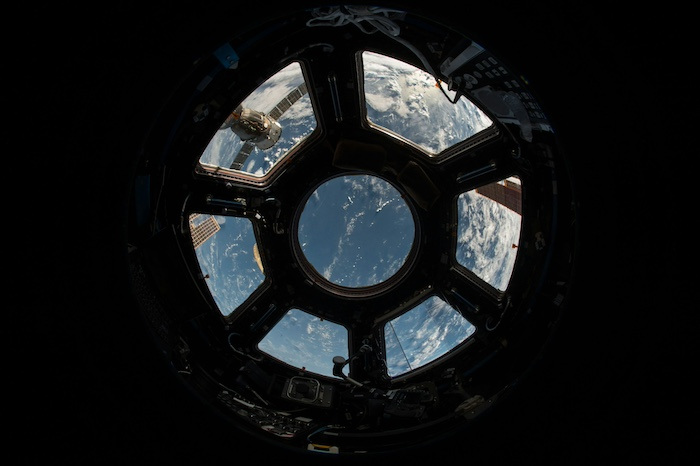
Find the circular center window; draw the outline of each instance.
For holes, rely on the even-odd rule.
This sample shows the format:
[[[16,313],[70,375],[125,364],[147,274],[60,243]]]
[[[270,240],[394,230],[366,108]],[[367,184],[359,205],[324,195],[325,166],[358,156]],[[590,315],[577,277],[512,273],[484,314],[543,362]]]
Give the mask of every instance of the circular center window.
[[[393,276],[404,265],[413,245],[415,237],[415,224],[412,212],[399,191],[384,179],[369,175],[347,175],[333,178],[323,183],[310,195],[303,208],[298,225],[298,238],[300,247],[306,259],[319,275],[335,285],[352,288],[368,287],[382,283]]]

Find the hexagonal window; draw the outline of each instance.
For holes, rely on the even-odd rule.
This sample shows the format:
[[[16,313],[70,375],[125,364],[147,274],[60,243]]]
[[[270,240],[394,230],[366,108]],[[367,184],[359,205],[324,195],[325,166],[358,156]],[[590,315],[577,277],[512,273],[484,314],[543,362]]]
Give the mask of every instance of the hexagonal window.
[[[459,345],[473,334],[476,328],[453,307],[437,296],[432,296],[398,317],[387,322],[384,327],[385,346],[387,370],[388,376],[395,377],[419,368],[441,357]]]
[[[198,262],[211,294],[221,313],[225,316],[230,315],[263,284],[265,277],[264,269],[259,253],[255,234],[252,223],[249,219],[239,217],[217,216],[195,213],[189,217],[190,231]]]
[[[458,234],[455,254],[458,263],[501,292],[506,289],[512,274],[518,249],[522,219],[521,206],[522,202],[520,178],[511,177],[507,179],[481,186],[458,196],[457,207]]]
[[[258,349],[292,366],[322,375],[333,377],[333,357],[338,356],[348,357],[348,337],[347,330],[341,325],[314,316],[300,309],[292,308],[284,316],[266,335],[258,344]]]
[[[298,145],[315,130],[317,123],[300,63],[294,62],[279,71],[264,82],[235,108],[222,124],[203,152],[199,160],[201,165],[210,169],[226,168],[257,177],[264,177]]]
[[[415,144],[429,155],[434,156],[490,127],[493,123],[477,106],[463,96],[455,100],[455,93],[446,89],[444,83],[436,82],[435,78],[425,71],[394,58],[371,52],[362,52],[364,82],[364,91],[366,106],[366,117],[372,126]]]

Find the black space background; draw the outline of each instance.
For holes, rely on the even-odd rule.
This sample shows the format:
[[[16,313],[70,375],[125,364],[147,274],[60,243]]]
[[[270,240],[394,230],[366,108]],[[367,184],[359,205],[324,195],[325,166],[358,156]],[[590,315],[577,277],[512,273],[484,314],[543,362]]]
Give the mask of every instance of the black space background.
[[[185,67],[188,54],[205,38],[205,22],[231,25],[271,9],[273,5],[236,5],[232,2],[141,3],[120,1],[78,8],[36,4],[6,10],[2,34],[4,133],[5,246],[9,253],[2,328],[4,352],[2,417],[7,464],[281,464],[285,462],[338,463],[328,456],[299,461],[252,441],[241,442],[212,427],[219,421],[202,412],[170,382],[136,322],[124,267],[124,203],[128,195],[127,178],[138,135],[159,106],[170,71]],[[696,50],[688,14],[678,4],[657,2],[653,10],[635,5],[609,10],[603,2],[551,2],[493,2],[488,6],[421,6],[426,15],[461,16],[478,31],[495,35],[500,27],[517,57],[527,57],[530,82],[547,98],[551,114],[561,118],[560,137],[571,150],[581,202],[581,254],[570,309],[548,359],[539,367],[538,384],[527,385],[466,438],[408,454],[376,459],[377,464],[640,464],[695,464],[698,437],[696,401],[697,344],[696,188],[698,147],[695,141],[697,107]],[[515,25],[541,47],[534,53],[527,40],[513,41],[507,30]],[[487,23],[475,21],[484,8],[493,13]]]

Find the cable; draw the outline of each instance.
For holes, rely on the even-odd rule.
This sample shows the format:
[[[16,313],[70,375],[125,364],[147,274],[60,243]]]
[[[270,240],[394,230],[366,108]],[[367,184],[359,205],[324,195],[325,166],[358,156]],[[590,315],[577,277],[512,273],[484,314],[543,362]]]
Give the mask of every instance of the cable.
[[[507,300],[502,311],[501,312],[498,318],[498,320],[493,326],[489,322],[493,321],[493,317],[489,317],[486,322],[485,325],[486,330],[490,331],[494,331],[500,324],[503,318],[511,303],[511,299],[509,295],[507,295]]]
[[[249,358],[254,361],[259,362],[263,360],[263,356],[255,357],[250,354],[244,352],[238,349],[232,344],[231,339],[232,336],[240,336],[240,334],[234,333],[230,333],[227,339],[230,348],[236,353],[242,356]]]
[[[306,438],[308,443],[313,443],[312,436],[330,429],[334,427],[328,425],[324,426],[322,426],[312,432],[308,434]]]
[[[462,95],[458,90],[452,100],[441,85],[441,80],[423,54],[410,43],[399,37],[401,27],[387,16],[392,13],[403,14],[403,11],[377,7],[357,7],[347,6],[333,8],[327,13],[308,20],[306,24],[309,27],[327,26],[334,27],[344,26],[348,24],[353,24],[364,33],[369,34],[380,32],[384,34],[403,45],[416,55],[422,63],[426,71],[436,79],[437,86],[448,101],[455,105]],[[363,22],[368,22],[371,28],[366,28]],[[319,10],[315,10],[314,14],[318,14]]]
[[[407,363],[409,370],[413,369],[407,356],[402,346],[399,338],[394,328],[393,324],[390,320],[389,322],[389,326],[390,325],[394,334],[398,345]]]
[[[375,7],[360,7],[346,6],[344,7],[332,7],[329,12],[308,20],[306,24],[308,27],[325,26],[337,27],[349,24],[353,24],[359,28],[363,33],[372,34],[379,31],[391,36],[398,36],[400,32],[400,27],[394,22],[388,18],[388,14],[395,13],[402,14],[402,11],[385,8]],[[361,22],[368,22],[372,27],[371,29],[365,28]],[[319,14],[321,9],[316,9],[313,14]]]
[[[332,7],[330,11],[307,21],[306,26],[311,27],[326,26],[337,27],[352,24],[359,28],[363,33],[370,34],[380,32],[400,43],[413,52],[423,64],[426,70],[439,82],[439,79],[433,68],[422,53],[410,43],[400,38],[400,26],[387,16],[393,13],[404,14],[403,11],[377,7],[361,7],[345,6],[343,7]],[[315,10],[313,14],[320,14],[320,10]],[[365,27],[364,23],[368,23],[370,27]]]
[[[441,84],[442,80],[441,82],[438,78],[437,86],[448,101],[453,104],[456,104],[463,95],[460,91],[454,91],[455,93],[454,99],[450,98],[449,96]]]

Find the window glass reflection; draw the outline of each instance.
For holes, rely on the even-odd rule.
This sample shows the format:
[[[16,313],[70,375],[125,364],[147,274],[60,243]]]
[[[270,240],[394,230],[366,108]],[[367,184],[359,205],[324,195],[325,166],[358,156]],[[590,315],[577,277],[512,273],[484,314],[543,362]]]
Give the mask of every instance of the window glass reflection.
[[[246,218],[221,216],[214,216],[207,214],[192,214],[190,218],[190,231],[200,268],[211,293],[220,311],[224,316],[228,316],[239,306],[263,283],[265,278],[263,266],[259,253],[252,222]]]
[[[404,264],[414,242],[415,226],[412,213],[399,191],[386,181],[378,177],[367,175],[350,175],[336,177],[320,185],[308,199],[300,217],[298,231],[300,246],[306,258],[321,276],[338,285],[357,288],[370,286],[383,282],[395,274]]]
[[[265,176],[290,150],[313,132],[317,124],[307,87],[300,65],[296,63],[291,63],[264,82],[253,92],[231,113],[211,140],[200,158],[200,164],[213,168],[220,167],[228,168],[259,177]]]
[[[455,347],[465,340],[475,332],[476,328],[456,310],[445,301],[436,296],[432,296],[407,312],[385,324],[384,330],[387,368],[388,375],[394,377],[416,369],[435,360]]]
[[[367,119],[372,123],[415,143],[431,155],[435,155],[455,144],[465,140],[492,125],[492,121],[468,99],[461,97],[453,104],[454,92],[445,90],[445,86],[437,87],[435,78],[428,73],[414,66],[390,57],[370,52],[363,52],[362,57],[363,63],[364,85]]]
[[[293,308],[273,327],[258,345],[260,350],[295,367],[327,376],[332,376],[333,364],[333,356],[342,356],[348,359],[348,348],[347,331],[343,326],[321,319],[299,309]]]
[[[460,195],[457,202],[458,228],[456,251],[456,259],[458,263],[498,290],[504,292],[510,280],[515,262],[521,229],[521,184],[519,178],[511,177],[506,180],[486,185]]]

